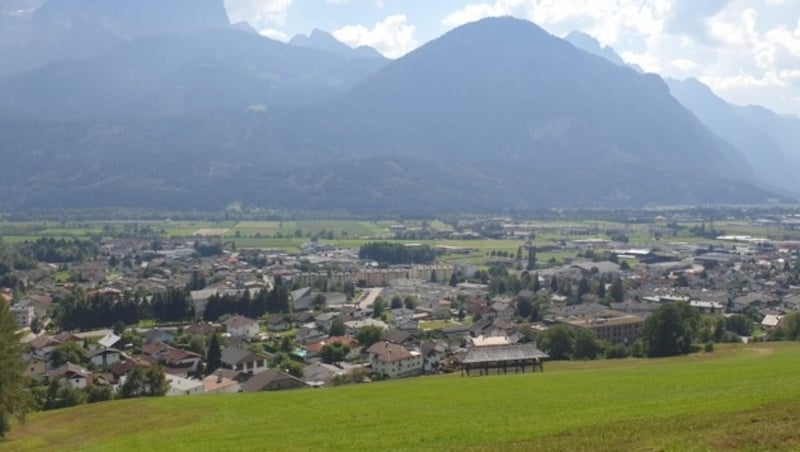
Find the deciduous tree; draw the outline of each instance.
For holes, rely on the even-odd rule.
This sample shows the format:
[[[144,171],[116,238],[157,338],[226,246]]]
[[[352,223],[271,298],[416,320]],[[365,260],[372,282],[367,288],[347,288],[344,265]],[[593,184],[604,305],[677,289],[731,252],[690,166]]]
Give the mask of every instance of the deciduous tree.
[[[8,303],[0,302],[0,438],[4,437],[10,428],[10,422],[13,417],[23,422],[27,408],[25,393],[25,383],[23,374],[24,368],[22,357],[24,350],[20,342],[20,337],[16,320],[10,311]]]

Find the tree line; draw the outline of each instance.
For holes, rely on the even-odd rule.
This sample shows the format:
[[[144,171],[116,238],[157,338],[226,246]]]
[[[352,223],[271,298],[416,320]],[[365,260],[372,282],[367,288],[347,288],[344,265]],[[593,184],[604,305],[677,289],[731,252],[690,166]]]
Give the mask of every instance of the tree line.
[[[187,291],[182,288],[172,288],[149,297],[125,294],[121,295],[103,293],[88,295],[83,290],[75,290],[63,297],[56,299],[56,322],[62,330],[87,330],[96,328],[109,327],[119,323],[134,325],[143,320],[156,320],[160,322],[177,322],[195,319],[195,312],[194,305]]]
[[[393,265],[426,264],[431,264],[435,261],[436,253],[434,249],[428,245],[414,246],[407,246],[401,243],[383,242],[370,242],[361,246],[359,250],[359,258],[365,260],[371,260],[376,261],[382,264]]]
[[[280,283],[276,283],[272,290],[260,290],[254,296],[247,290],[237,294],[212,295],[207,302],[202,318],[207,321],[216,321],[223,315],[238,314],[253,318],[258,318],[268,313],[288,313],[290,309],[290,301],[291,293],[288,287]]]

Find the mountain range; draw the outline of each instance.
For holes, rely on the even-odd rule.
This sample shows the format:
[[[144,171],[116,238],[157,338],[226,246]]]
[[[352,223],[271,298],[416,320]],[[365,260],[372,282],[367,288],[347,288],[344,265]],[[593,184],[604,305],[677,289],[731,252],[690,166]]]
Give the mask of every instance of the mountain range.
[[[464,25],[398,59],[388,61],[372,48],[352,49],[319,29],[282,44],[228,23],[221,0],[190,0],[196,11],[188,17],[177,14],[188,0],[146,0],[126,10],[124,0],[48,0],[25,14],[2,14],[22,29],[31,30],[18,49],[37,49],[36,59],[15,54],[14,46],[0,45],[0,57],[9,56],[0,81],[0,156],[7,164],[0,168],[0,210],[117,206],[175,209],[220,209],[233,202],[262,207],[362,211],[477,211],[579,206],[612,207],[673,204],[756,203],[785,198],[782,184],[764,179],[765,167],[679,102],[663,79],[592,54],[549,34],[529,21],[498,17]],[[764,132],[785,128],[782,118],[754,109],[733,109]],[[792,135],[774,133],[776,145],[791,146]],[[67,42],[70,52],[57,56]]]
[[[800,194],[800,181],[794,175],[793,169],[800,165],[800,119],[790,115],[779,115],[763,107],[755,106],[737,106],[729,103],[714,93],[711,88],[694,78],[683,80],[668,78],[665,80],[673,97],[689,110],[711,131],[741,151],[757,178],[762,184],[780,192],[795,196]],[[575,46],[618,65],[628,66],[640,71],[639,67],[627,65],[611,47],[603,47],[591,36],[578,32],[572,32],[565,38]]]

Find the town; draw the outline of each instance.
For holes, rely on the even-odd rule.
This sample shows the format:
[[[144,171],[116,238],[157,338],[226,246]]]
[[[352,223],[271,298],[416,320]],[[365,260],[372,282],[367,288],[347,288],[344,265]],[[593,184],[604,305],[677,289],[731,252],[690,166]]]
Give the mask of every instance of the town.
[[[2,301],[8,303],[23,333],[25,370],[36,409],[44,410],[120,398],[161,395],[172,396],[313,388],[453,372],[466,376],[546,371],[546,360],[619,358],[713,351],[715,343],[797,339],[800,307],[800,268],[795,215],[767,216],[716,223],[682,213],[651,215],[649,219],[624,222],[531,221],[502,218],[459,220],[432,229],[431,222],[388,221],[371,225],[378,234],[356,238],[347,234],[345,221],[328,230],[291,234],[299,245],[294,250],[237,246],[236,238],[250,240],[256,223],[225,228],[198,227],[189,222],[184,236],[159,233],[157,229],[175,227],[171,222],[104,224],[100,234],[82,236],[77,226],[58,238],[44,235],[0,242]],[[647,319],[677,305],[686,310],[682,342],[662,345],[646,334]],[[21,225],[6,222],[5,227],[19,232]]]

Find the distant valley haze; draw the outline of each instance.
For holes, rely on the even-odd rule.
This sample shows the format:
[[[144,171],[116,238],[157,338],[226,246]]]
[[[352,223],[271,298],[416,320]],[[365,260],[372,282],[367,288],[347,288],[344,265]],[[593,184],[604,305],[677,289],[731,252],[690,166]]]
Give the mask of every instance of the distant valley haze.
[[[522,211],[550,207],[639,207],[661,205],[790,203],[800,194],[800,119],[765,107],[732,103],[705,83],[711,77],[663,78],[643,58],[629,58],[585,31],[564,33],[565,40],[529,20],[551,5],[541,1],[540,9],[526,15],[526,1],[432,7],[453,9],[439,19],[446,33],[420,45],[398,19],[382,26],[326,28],[311,24],[291,37],[284,31],[298,27],[298,16],[314,5],[353,12],[357,2],[249,2],[235,0],[9,0],[0,4],[0,211],[56,208],[143,207],[157,209],[221,210],[234,201],[246,206],[351,212]],[[360,17],[377,5],[365,1],[348,17]],[[731,5],[708,11],[707,26]],[[548,30],[564,26],[543,15]],[[398,2],[381,2],[387,13],[396,9]],[[783,52],[763,53],[777,62]],[[788,74],[777,74],[793,90]]]

